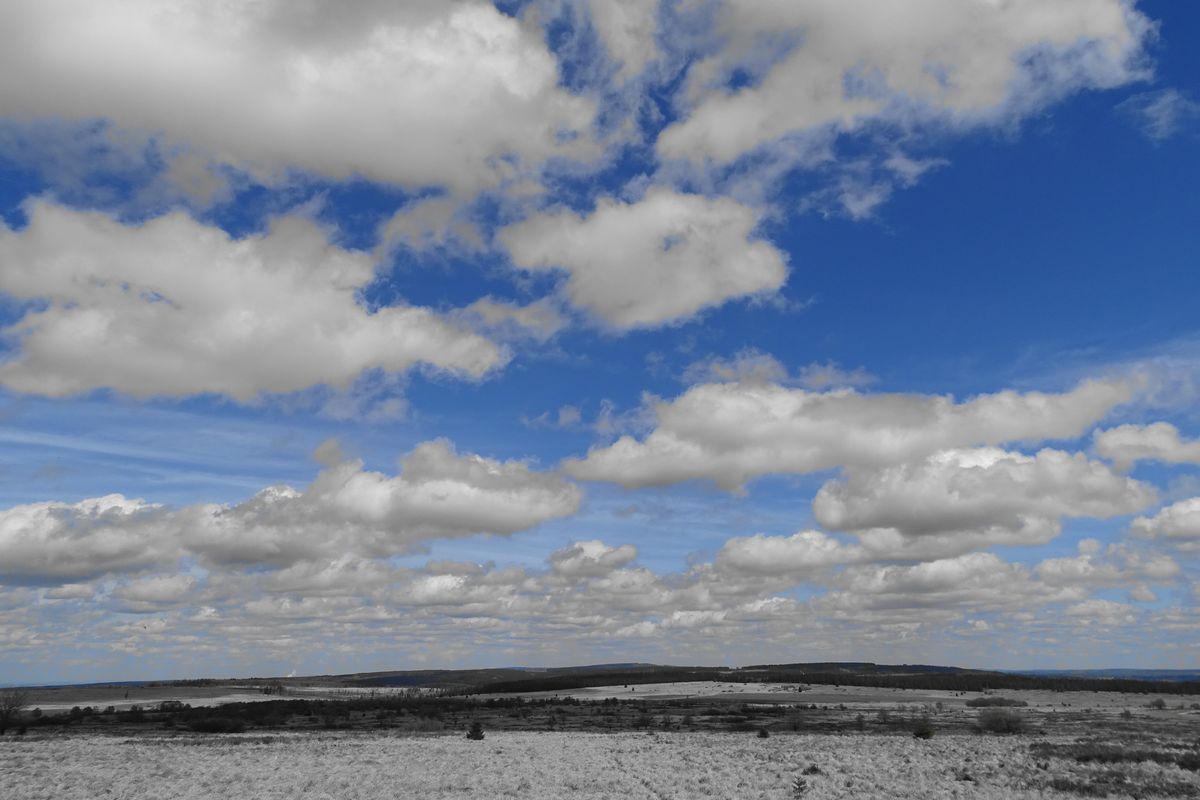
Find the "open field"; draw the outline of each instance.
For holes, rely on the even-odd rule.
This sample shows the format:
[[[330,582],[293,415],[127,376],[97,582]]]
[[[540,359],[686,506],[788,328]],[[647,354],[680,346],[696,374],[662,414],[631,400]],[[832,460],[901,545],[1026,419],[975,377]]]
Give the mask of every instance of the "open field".
[[[253,684],[117,687],[87,708],[54,711],[92,696],[97,686],[37,690],[20,725],[0,738],[0,798],[293,798],[658,798],[1056,798],[1061,797],[1200,798],[1200,696],[1179,694],[1015,690],[978,692],[825,685],[683,681],[503,695],[440,695],[432,690],[289,684],[282,695],[255,693]],[[487,732],[484,741],[470,741],[464,735],[475,721]],[[106,707],[138,700],[139,709],[108,711]],[[211,704],[240,695],[239,701],[214,708]],[[984,707],[980,703],[1006,702],[1010,707]],[[996,728],[989,713],[1009,722]]]
[[[617,734],[492,732],[482,741],[470,741],[460,735],[428,736],[341,732],[207,737],[192,735],[167,736],[40,735],[5,741],[0,751],[0,796],[24,799],[145,798],[418,798],[485,797],[506,798],[680,798],[951,798],[1200,797],[1200,774],[1172,763],[1079,761],[1078,737],[1049,737],[952,735],[920,740],[904,735],[781,735],[763,739],[744,734],[688,733],[621,733]],[[1136,746],[1156,752],[1198,756],[1193,736],[1191,741],[1138,740]]]
[[[263,702],[279,699],[278,695],[263,693],[258,687],[240,684],[216,684],[197,686],[161,684],[143,685],[93,685],[58,687],[36,687],[28,691],[28,706],[47,712],[68,710],[76,706],[100,708],[111,706],[118,711],[124,711],[136,706],[151,708],[166,702],[180,702],[196,707],[208,707],[231,703]],[[369,689],[330,685],[308,685],[294,684],[287,687],[287,696],[317,699],[344,699],[418,693],[423,690],[417,688],[378,687]]]
[[[256,693],[251,686],[145,687],[115,696],[93,696],[94,686],[37,691],[30,696],[22,723],[32,732],[101,733],[108,735],[159,735],[165,731],[247,732],[264,733],[343,730],[437,733],[464,730],[472,719],[493,731],[629,732],[638,731],[746,732],[892,735],[909,731],[923,718],[943,733],[969,733],[979,727],[981,703],[1004,702],[1017,706],[1025,729],[1040,735],[1068,735],[1098,728],[1122,735],[1142,733],[1165,736],[1200,731],[1200,695],[1026,690],[975,692],[797,684],[682,682],[592,687],[567,691],[493,695],[440,695],[425,689],[366,689],[289,685],[282,695]]]
[[[964,706],[968,699],[983,696],[978,692],[796,683],[771,683],[720,681],[684,681],[646,684],[618,684],[566,690],[521,692],[519,696],[529,699],[573,698],[582,701],[600,701],[612,698],[637,701],[709,698],[750,703],[837,705],[879,707],[942,704],[949,707]],[[212,684],[199,686],[162,684],[41,687],[29,690],[28,706],[48,712],[63,711],[76,706],[102,709],[111,706],[121,712],[135,705],[150,709],[164,702],[177,701],[196,707],[209,707],[223,704],[272,701],[282,697],[306,699],[361,699],[429,693],[432,689],[417,687],[359,687],[335,684],[288,681],[282,695],[262,693],[260,686],[244,683]],[[1169,707],[1200,705],[1200,696],[1150,692],[1138,693],[1012,689],[996,693],[1023,701],[1031,708],[1117,710],[1143,706],[1160,699]],[[472,694],[473,699],[511,698],[513,694]]]
[[[967,700],[980,697],[983,693],[945,690],[920,690],[859,686],[842,686],[796,683],[780,684],[707,681],[601,686],[561,691],[526,692],[521,695],[531,699],[570,697],[585,701],[613,698],[628,700],[662,699],[719,698],[747,702],[825,704],[863,704],[871,706],[900,706],[942,703],[947,706],[964,706]],[[994,693],[1021,701],[1033,708],[1121,709],[1146,705],[1160,699],[1168,706],[1200,704],[1200,696],[1161,693],[1071,692],[1013,689]],[[483,694],[476,697],[485,698],[507,696]]]

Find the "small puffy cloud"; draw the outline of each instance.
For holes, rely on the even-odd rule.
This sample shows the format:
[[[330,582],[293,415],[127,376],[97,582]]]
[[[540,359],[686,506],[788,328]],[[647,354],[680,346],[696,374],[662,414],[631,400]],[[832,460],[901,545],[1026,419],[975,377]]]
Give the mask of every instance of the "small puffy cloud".
[[[392,476],[365,470],[361,461],[349,460],[328,466],[302,492],[286,486],[269,487],[242,504],[226,507],[192,507],[179,513],[187,519],[186,547],[214,563],[267,563],[281,565],[342,553],[384,556],[411,551],[422,541],[485,533],[508,535],[551,519],[574,514],[581,501],[580,489],[555,475],[536,472],[520,461],[503,462],[468,454],[460,455],[443,439],[421,444],[401,460],[400,475]]]
[[[561,269],[569,273],[564,292],[573,305],[593,312],[613,326],[624,329],[652,327],[689,317],[702,310],[736,298],[773,292],[784,284],[788,271],[784,254],[769,243],[751,238],[759,222],[759,213],[730,199],[684,194],[655,186],[640,201],[601,200],[594,211],[586,217],[567,211],[539,214],[502,230],[500,237],[518,268],[529,270]]]
[[[1113,461],[1119,469],[1127,469],[1138,461],[1149,460],[1175,464],[1200,464],[1200,440],[1183,440],[1175,426],[1165,422],[1158,422],[1148,425],[1138,425],[1128,424],[1109,429],[1096,431],[1093,436],[1095,450],[1100,455]]]
[[[862,368],[844,369],[832,362],[812,363],[800,368],[797,375],[796,381],[800,386],[812,390],[825,390],[835,388],[861,387],[870,385],[877,380],[874,376]]]
[[[43,591],[43,598],[51,600],[91,600],[96,594],[97,590],[95,585],[90,583],[71,583],[52,587]]]
[[[482,599],[477,586],[475,592],[469,592],[466,577],[458,575],[442,574],[418,577],[401,588],[398,597],[402,602],[416,606],[461,606],[473,600]]]
[[[1191,550],[1200,550],[1200,497],[1180,501],[1161,509],[1156,515],[1139,517],[1132,522],[1131,527],[1136,534],[1148,538],[1160,538],[1182,549]]]
[[[1128,592],[1129,599],[1138,602],[1156,602],[1158,598],[1157,594],[1145,584],[1136,586]]]
[[[658,575],[645,568],[621,568],[588,582],[588,596],[592,608],[604,608],[608,613],[621,612],[660,612],[669,608],[675,594],[664,583]]]
[[[914,565],[869,565],[849,567],[838,576],[834,590],[820,600],[820,606],[836,614],[853,616],[865,612],[927,611],[942,615],[954,615],[969,610],[1009,608],[1071,597],[1069,592],[1048,589],[1035,581],[1025,567],[1007,562],[990,553],[972,553],[951,558],[939,559]]]
[[[655,37],[658,29],[657,19],[659,0],[588,0],[592,22],[611,57],[619,66],[618,76],[627,79],[636,76],[657,53]]]
[[[789,537],[757,535],[728,539],[717,554],[716,565],[727,570],[751,575],[802,576],[820,571],[834,565],[845,564],[863,560],[867,554],[863,548],[846,544],[819,531],[809,530],[799,532]]]
[[[663,132],[657,146],[662,157],[727,162],[778,139],[830,129],[854,130],[872,121],[946,121],[959,126],[1017,116],[1080,87],[1112,87],[1140,76],[1138,57],[1150,24],[1121,0],[1066,0],[1049,5],[1038,0],[997,3],[964,3],[957,0],[929,0],[900,4],[861,0],[821,0],[799,3],[788,0],[757,0],[717,7],[716,34],[724,44],[689,71],[690,112]],[[730,89],[731,79],[748,71],[757,78],[748,85]]]
[[[788,380],[789,374],[786,366],[773,356],[754,349],[747,349],[739,352],[731,358],[712,357],[699,360],[690,364],[685,368],[681,377],[684,382],[689,384],[704,383],[711,381],[733,381],[751,383],[781,383]]]
[[[418,186],[439,185],[467,194],[509,178],[515,168],[535,165],[553,156],[591,153],[587,134],[595,104],[559,87],[558,67],[539,30],[481,0],[344,3],[326,0],[298,4],[282,0],[214,5],[203,0],[183,0],[166,7],[154,0],[115,0],[100,7],[85,0],[40,0],[0,5],[0,42],[8,74],[27,76],[23,81],[0,81],[0,107],[17,119],[107,120],[119,128],[151,135],[236,167],[268,176],[295,168],[338,180],[361,176],[375,181]]]
[[[1117,108],[1134,122],[1148,139],[1156,143],[1161,143],[1175,136],[1188,126],[1200,119],[1200,103],[1177,89],[1168,88],[1161,90],[1141,93],[1133,96],[1119,104]]]
[[[189,199],[195,207],[207,207],[228,198],[232,192],[228,179],[217,171],[210,162],[192,153],[181,153],[171,160],[163,179],[168,185]]]
[[[567,324],[565,319],[548,299],[541,299],[525,305],[516,304],[484,296],[463,309],[467,314],[475,316],[487,327],[503,332],[507,329],[543,341],[551,338]]]
[[[175,604],[187,597],[197,583],[190,575],[177,574],[168,576],[156,576],[134,580],[119,586],[112,591],[111,596],[121,602],[129,610],[147,612],[159,611],[162,606]]]
[[[571,405],[562,405],[554,412],[546,411],[534,417],[521,417],[521,423],[530,428],[560,428],[564,429],[577,427],[583,425],[583,413],[579,407]]]
[[[586,457],[565,460],[564,469],[576,478],[611,481],[626,487],[662,486],[693,479],[708,479],[728,490],[739,490],[747,480],[770,473],[808,473],[845,466],[880,467],[921,459],[939,450],[1026,440],[1076,438],[1114,407],[1132,398],[1132,388],[1122,381],[1088,381],[1063,394],[1004,391],[957,402],[950,397],[912,394],[862,394],[849,389],[820,392],[749,381],[697,385],[674,400],[654,403],[655,428],[641,440],[625,435],[609,446],[591,448]]]
[[[1105,464],[1058,450],[1044,449],[1032,456],[993,448],[942,450],[916,461],[881,467],[850,466],[843,477],[826,483],[812,502],[816,521],[831,529],[863,532],[863,544],[885,547],[898,535],[902,550],[919,540],[945,555],[997,544],[1042,544],[1059,534],[1062,517],[1106,518],[1136,512],[1155,502],[1157,493],[1147,484],[1116,474]]]
[[[115,494],[70,504],[50,502],[14,506],[0,512],[0,578],[7,582],[68,583],[98,577],[106,573],[135,571],[168,561],[179,554],[177,537],[172,536],[171,516],[161,507]]]
[[[385,251],[401,245],[419,251],[458,243],[475,247],[481,246],[480,234],[472,222],[464,217],[460,202],[450,197],[430,197],[412,201],[399,210],[381,226],[380,233],[381,246]]]
[[[695,361],[685,369],[682,376],[683,381],[690,384],[710,382],[777,383],[783,385],[793,385],[815,390],[823,390],[866,386],[874,382],[875,378],[863,369],[846,370],[832,362],[816,362],[800,367],[793,376],[787,367],[772,355],[750,348],[739,351],[731,358],[712,357]]]
[[[1092,598],[1069,606],[1064,612],[1066,616],[1098,625],[1109,627],[1133,624],[1137,616],[1137,609],[1127,604],[1104,599]]]
[[[554,573],[570,578],[583,577],[604,577],[619,568],[624,567],[637,557],[637,549],[633,544],[628,544],[612,547],[599,540],[578,541],[551,554],[549,561]]]
[[[356,293],[374,277],[373,264],[368,254],[340,249],[312,222],[295,216],[276,219],[266,233],[237,239],[178,213],[127,226],[103,214],[76,211],[42,202],[28,205],[29,225],[19,231],[0,226],[0,290],[32,305],[5,333],[19,347],[16,355],[0,365],[0,382],[11,390],[58,397],[105,387],[139,397],[219,393],[247,402],[262,393],[287,393],[322,384],[345,389],[369,369],[399,374],[420,363],[476,379],[504,362],[507,354],[491,341],[461,328],[426,308],[394,306],[371,312],[357,302]]]
[[[1079,543],[1079,555],[1073,557],[1046,559],[1038,563],[1034,569],[1039,579],[1051,586],[1078,586],[1094,589],[1137,583],[1140,588],[1133,590],[1144,594],[1151,591],[1141,582],[1160,583],[1173,580],[1181,574],[1181,568],[1170,556],[1158,553],[1144,553],[1124,544],[1114,544],[1101,552],[1097,540],[1085,540]]]
[[[332,560],[304,561],[295,563],[270,573],[263,579],[262,585],[264,590],[271,593],[289,593],[310,596],[334,596],[348,594],[361,594],[396,579],[395,571],[379,561],[360,557],[352,554],[336,555]]]

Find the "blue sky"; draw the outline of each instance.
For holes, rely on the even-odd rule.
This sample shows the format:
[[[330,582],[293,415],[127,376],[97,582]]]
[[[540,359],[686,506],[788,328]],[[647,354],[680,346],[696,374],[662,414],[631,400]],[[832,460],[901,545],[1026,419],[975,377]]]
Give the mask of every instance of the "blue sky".
[[[0,683],[643,660],[670,663],[831,660],[919,661],[981,667],[1200,667],[1198,334],[1200,130],[1199,12],[1186,3],[1065,0],[1055,5],[921,2],[569,0],[364,3],[347,12],[332,1],[217,10],[185,1],[169,14],[148,0],[11,3],[0,14],[3,74],[25,77],[0,83],[0,629]]]

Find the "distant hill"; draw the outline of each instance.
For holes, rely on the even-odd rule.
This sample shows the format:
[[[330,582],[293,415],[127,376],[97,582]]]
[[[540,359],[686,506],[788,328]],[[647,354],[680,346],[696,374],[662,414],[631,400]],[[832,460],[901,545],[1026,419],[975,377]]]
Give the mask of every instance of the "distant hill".
[[[1121,669],[1057,670],[1031,670],[1015,671],[1016,674],[1044,677],[1074,677],[1098,679],[1120,679],[1155,682],[1200,682],[1200,670],[1146,669],[1126,668]]]
[[[638,665],[629,668],[548,670],[535,676],[527,674],[516,679],[502,677],[476,686],[473,691],[491,693],[524,693],[550,691],[568,691],[597,686],[696,681],[721,681],[751,683],[785,683],[865,686],[887,688],[977,692],[999,690],[1101,691],[1110,692],[1200,694],[1200,682],[1178,675],[1168,679],[1150,679],[1116,675],[1033,674],[979,670],[937,665],[891,665],[866,662],[814,662],[753,665],[739,668]]]
[[[239,685],[255,688],[269,684],[322,686],[353,689],[384,688],[436,689],[449,694],[515,694],[548,691],[566,691],[602,686],[701,681],[849,685],[889,688],[971,692],[1024,689],[1150,693],[1200,694],[1200,670],[1153,670],[1129,669],[992,671],[949,666],[920,664],[878,664],[870,662],[812,662],[723,667],[663,665],[633,662],[561,667],[514,667],[456,670],[443,669],[386,671],[317,676],[125,682],[129,685]],[[114,681],[105,685],[123,685]]]

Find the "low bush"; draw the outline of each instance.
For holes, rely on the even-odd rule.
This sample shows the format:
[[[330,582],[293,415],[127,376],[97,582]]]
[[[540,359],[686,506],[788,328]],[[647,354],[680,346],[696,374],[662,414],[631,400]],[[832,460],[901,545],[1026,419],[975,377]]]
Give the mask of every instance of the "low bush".
[[[931,739],[934,735],[934,727],[931,719],[928,715],[924,715],[914,721],[912,729],[913,737],[919,739]]]
[[[188,726],[192,731],[206,733],[239,733],[245,730],[245,724],[240,720],[227,717],[214,716],[201,718],[192,720]]]
[[[1026,701],[1010,698],[998,696],[984,696],[986,697],[973,698],[966,701],[965,706],[975,708],[1000,707],[1024,707],[1028,705]]]
[[[978,715],[977,726],[979,730],[994,733],[1021,733],[1025,728],[1025,720],[1020,714],[1005,708],[987,708]]]

